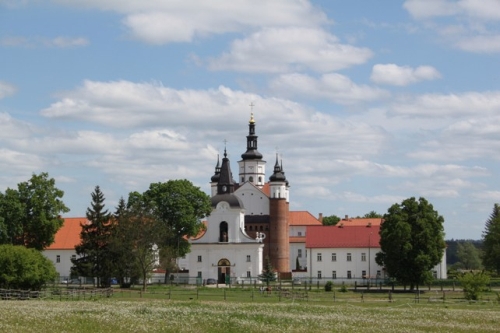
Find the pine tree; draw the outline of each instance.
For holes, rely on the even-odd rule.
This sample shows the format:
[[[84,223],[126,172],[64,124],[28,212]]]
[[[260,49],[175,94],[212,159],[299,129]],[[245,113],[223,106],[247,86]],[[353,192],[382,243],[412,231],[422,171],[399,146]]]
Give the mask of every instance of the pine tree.
[[[258,276],[259,280],[266,283],[266,286],[269,287],[270,282],[276,281],[276,272],[270,261],[269,257],[267,257],[266,260],[262,273]]]
[[[483,234],[483,264],[486,269],[496,271],[497,274],[500,274],[500,204],[494,204],[493,211],[489,218],[486,222],[485,227]]]
[[[104,287],[109,286],[113,271],[113,253],[110,249],[110,242],[115,224],[104,204],[105,198],[99,187],[100,186],[96,186],[94,192],[90,194],[92,198],[91,207],[87,208],[86,216],[89,223],[82,225],[81,235],[81,243],[75,247],[76,252],[81,258],[71,260],[73,263],[72,273],[75,275],[97,277],[97,286]]]

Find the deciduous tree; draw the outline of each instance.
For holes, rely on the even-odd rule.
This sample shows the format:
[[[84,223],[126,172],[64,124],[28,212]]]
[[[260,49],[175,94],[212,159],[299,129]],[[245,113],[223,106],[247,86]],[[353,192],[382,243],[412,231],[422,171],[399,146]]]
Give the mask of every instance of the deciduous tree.
[[[477,270],[482,268],[482,265],[479,251],[471,242],[467,241],[465,242],[459,242],[457,245],[457,252],[458,262],[456,266],[458,266],[463,269],[470,270]]]
[[[39,250],[43,250],[54,242],[54,236],[63,224],[63,220],[60,215],[69,211],[62,200],[64,192],[55,186],[55,179],[49,178],[48,173],[40,173],[39,175],[33,174],[30,180],[18,184],[17,190],[13,189],[7,189],[5,193],[0,196],[0,214],[3,219],[3,229],[0,233],[0,242],[16,245],[21,245]]]
[[[339,217],[335,215],[330,215],[332,216],[327,216],[323,217],[322,222],[323,225],[327,226],[331,226],[335,225],[340,221],[340,217]]]
[[[376,261],[379,265],[384,266],[389,276],[396,279],[405,285],[409,285],[411,290],[416,286],[429,282],[432,278],[431,269],[441,261],[445,248],[443,224],[444,220],[427,200],[422,197],[417,201],[414,197],[405,200],[400,204],[395,204],[389,208],[388,213],[384,215],[384,221],[380,229],[380,239],[381,252],[377,253]]]

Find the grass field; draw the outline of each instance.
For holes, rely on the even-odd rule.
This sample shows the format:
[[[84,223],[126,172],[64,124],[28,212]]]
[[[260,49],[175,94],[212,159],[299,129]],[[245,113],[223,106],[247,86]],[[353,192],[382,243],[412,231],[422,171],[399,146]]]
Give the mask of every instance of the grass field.
[[[60,301],[55,299],[19,301],[0,301],[0,332],[181,332],[381,332],[498,332],[500,328],[500,306],[495,302],[486,302],[470,304],[465,302],[443,303],[416,302],[412,299],[398,298],[391,302],[374,299],[363,303],[354,293],[348,293],[353,298],[350,302],[348,296],[335,302],[296,301],[292,299],[283,299],[279,302],[270,302],[274,298],[265,296],[251,302],[240,299],[212,300],[205,294],[207,300],[190,297],[186,300],[180,300],[152,297],[160,294],[147,294],[140,298],[128,298],[125,294],[91,300]]]

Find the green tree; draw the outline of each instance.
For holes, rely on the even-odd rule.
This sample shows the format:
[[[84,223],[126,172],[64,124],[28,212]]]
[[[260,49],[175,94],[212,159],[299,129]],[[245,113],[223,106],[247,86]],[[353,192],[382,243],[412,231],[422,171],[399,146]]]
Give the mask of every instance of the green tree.
[[[341,220],[340,217],[339,217],[335,215],[330,215],[332,216],[327,216],[323,217],[322,222],[323,225],[328,226],[333,226],[335,225]]]
[[[412,197],[405,200],[400,204],[395,204],[389,208],[388,213],[384,215],[384,221],[380,229],[380,241],[381,251],[376,256],[376,262],[380,265],[385,267],[389,276],[396,279],[404,285],[409,285],[411,290],[420,285],[429,282],[432,278],[431,269],[441,261],[445,248],[443,224],[444,220],[427,200],[423,198],[416,199]]]
[[[370,211],[370,212],[364,215],[363,218],[381,218],[384,217],[380,214],[374,211]]]
[[[117,272],[122,277],[127,277],[133,280],[137,278],[142,279],[143,290],[146,290],[147,282],[153,269],[157,267],[159,262],[159,251],[156,243],[159,226],[153,216],[151,207],[138,200],[130,206],[123,208],[123,202],[120,203],[116,213],[117,224],[111,242],[111,246],[112,252],[116,253]]]
[[[63,220],[60,215],[69,211],[62,200],[64,192],[55,186],[55,179],[49,178],[48,173],[42,173],[38,175],[33,174],[29,181],[19,183],[17,190],[7,188],[6,193],[0,196],[0,213],[3,220],[3,231],[0,231],[0,242],[16,245],[21,245],[39,250],[43,250],[54,242],[54,236],[63,224]]]
[[[86,216],[88,220],[87,224],[82,225],[82,229],[80,235],[81,239],[81,243],[75,247],[76,252],[80,257],[72,259],[73,265],[72,270],[72,274],[82,276],[91,276],[97,278],[97,285],[101,287],[108,287],[110,284],[110,279],[112,275],[114,266],[113,263],[113,253],[110,248],[110,243],[113,230],[115,224],[104,204],[105,198],[99,187],[100,186],[96,186],[94,191],[91,195],[92,200],[91,207],[87,208]]]
[[[461,242],[457,243],[457,253],[458,261],[457,266],[463,269],[470,270],[476,270],[481,269],[482,264],[479,250],[469,241]]]
[[[468,300],[478,300],[480,295],[485,291],[487,291],[487,287],[490,281],[489,275],[484,272],[468,272],[463,274],[458,278],[460,282],[464,292],[465,298]]]
[[[493,208],[493,211],[490,216],[485,225],[485,229],[483,232],[483,264],[486,269],[495,271],[498,274],[500,274],[500,205],[496,203]]]
[[[276,272],[270,261],[269,257],[266,257],[266,260],[263,269],[262,273],[258,276],[259,280],[266,283],[266,286],[269,287],[270,282],[276,281]]]
[[[151,208],[152,215],[158,225],[156,243],[161,249],[168,247],[176,250],[177,257],[181,257],[189,253],[190,245],[187,238],[196,236],[204,227],[201,219],[207,216],[211,213],[212,209],[210,197],[189,181],[185,180],[169,180],[168,182],[152,183],[147,191],[141,195],[137,193],[133,193],[129,199],[129,204],[133,204],[133,200],[143,200],[146,205]]]
[[[35,249],[30,249],[23,246],[16,246],[8,244],[0,245],[0,288],[23,289],[40,290],[43,285],[56,279],[57,273],[52,262]]]

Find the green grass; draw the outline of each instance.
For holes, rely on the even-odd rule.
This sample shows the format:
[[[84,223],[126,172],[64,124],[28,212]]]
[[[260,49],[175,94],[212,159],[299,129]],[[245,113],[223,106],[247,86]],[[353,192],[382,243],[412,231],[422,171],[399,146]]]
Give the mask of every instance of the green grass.
[[[193,300],[167,300],[140,298],[130,300],[114,297],[88,301],[60,301],[52,300],[0,301],[0,332],[189,332],[358,332],[362,330],[373,332],[497,332],[500,324],[500,307],[495,303],[456,303],[450,304],[405,302],[398,300],[392,303],[360,302],[332,302],[327,305],[310,302],[283,301],[279,303]]]

